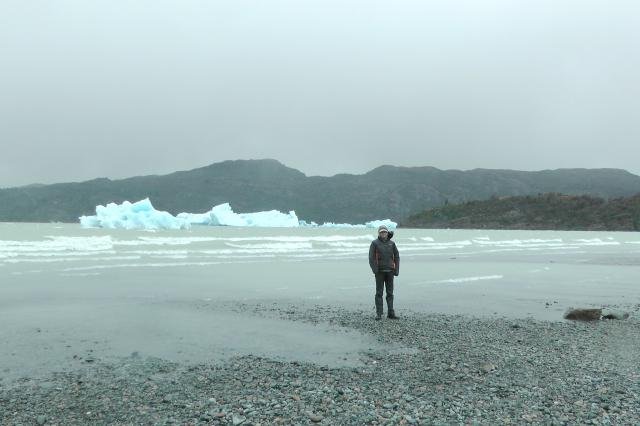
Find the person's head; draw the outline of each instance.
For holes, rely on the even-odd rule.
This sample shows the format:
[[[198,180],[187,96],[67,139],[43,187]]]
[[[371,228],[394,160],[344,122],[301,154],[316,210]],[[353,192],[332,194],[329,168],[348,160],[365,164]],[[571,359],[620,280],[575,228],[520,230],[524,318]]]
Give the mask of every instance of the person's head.
[[[382,240],[387,239],[388,235],[388,230],[386,226],[385,225],[381,225],[378,229],[378,235]]]

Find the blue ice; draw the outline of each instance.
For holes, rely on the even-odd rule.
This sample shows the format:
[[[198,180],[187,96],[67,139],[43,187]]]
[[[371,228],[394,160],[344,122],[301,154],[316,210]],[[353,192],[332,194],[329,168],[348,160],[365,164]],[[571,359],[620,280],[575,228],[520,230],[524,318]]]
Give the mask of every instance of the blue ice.
[[[156,210],[148,198],[142,200],[132,203],[125,201],[121,204],[110,203],[105,206],[101,205],[96,206],[96,216],[80,216],[80,224],[87,228],[136,229],[187,229],[194,225],[223,226],[250,227],[325,227],[348,228],[376,228],[380,225],[385,225],[390,228],[395,228],[397,224],[389,219],[369,221],[364,224],[337,224],[329,222],[319,225],[314,222],[307,222],[299,219],[294,211],[284,213],[276,210],[247,213],[235,213],[228,202],[213,207],[210,211],[203,213],[180,213],[176,217],[165,211]]]

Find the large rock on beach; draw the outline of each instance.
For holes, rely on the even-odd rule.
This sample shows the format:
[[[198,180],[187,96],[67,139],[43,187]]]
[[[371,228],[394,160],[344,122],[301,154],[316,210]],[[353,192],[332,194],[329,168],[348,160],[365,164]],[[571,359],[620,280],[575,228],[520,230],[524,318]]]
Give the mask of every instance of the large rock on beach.
[[[564,319],[572,320],[585,321],[593,321],[600,320],[602,316],[602,309],[575,309],[571,308],[566,311],[564,315]]]
[[[587,321],[606,320],[627,320],[631,315],[627,312],[612,310],[605,310],[597,308],[579,309],[570,308],[564,313],[564,318],[570,320]]]

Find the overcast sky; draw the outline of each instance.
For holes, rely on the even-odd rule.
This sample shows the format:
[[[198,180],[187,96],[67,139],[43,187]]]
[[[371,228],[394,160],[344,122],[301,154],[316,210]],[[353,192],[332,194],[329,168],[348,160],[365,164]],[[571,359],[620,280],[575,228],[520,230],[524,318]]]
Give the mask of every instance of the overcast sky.
[[[429,165],[445,169],[500,168],[531,170],[570,167],[617,167],[640,175],[640,1],[487,0],[399,1],[302,0],[277,1],[109,0],[0,0],[0,187],[172,172],[237,158],[274,158],[309,175],[364,172],[382,164],[414,166]]]

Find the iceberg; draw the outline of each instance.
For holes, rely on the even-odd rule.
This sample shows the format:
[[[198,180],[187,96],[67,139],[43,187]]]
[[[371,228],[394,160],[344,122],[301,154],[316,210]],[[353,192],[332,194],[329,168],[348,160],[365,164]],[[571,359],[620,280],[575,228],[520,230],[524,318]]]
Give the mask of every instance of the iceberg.
[[[365,227],[368,228],[375,228],[377,229],[378,227],[383,225],[392,230],[396,228],[397,227],[397,223],[389,219],[385,219],[383,220],[376,220],[370,221],[365,223]]]
[[[155,209],[148,198],[132,203],[125,201],[122,204],[110,203],[105,206],[101,205],[96,206],[96,216],[83,216],[79,217],[81,226],[88,228],[133,229],[148,229],[152,230],[161,229],[187,229],[191,226],[188,221],[182,218],[177,218],[165,211],[159,211]]]
[[[214,206],[210,211],[203,213],[190,213],[184,212],[174,216],[167,212],[156,210],[148,198],[134,203],[125,200],[122,204],[110,203],[105,206],[97,205],[95,216],[83,216],[79,218],[81,226],[88,228],[132,229],[146,229],[150,230],[165,229],[189,229],[192,225],[215,226],[260,227],[314,227],[337,228],[376,228],[382,224],[392,229],[396,229],[397,224],[389,219],[369,221],[364,224],[337,224],[329,222],[319,225],[314,222],[299,220],[295,212],[284,213],[277,210],[247,213],[235,213],[228,202]]]
[[[228,202],[213,207],[209,212],[203,214],[181,213],[176,217],[185,220],[192,224],[220,226],[259,227],[296,227],[300,226],[300,222],[297,217],[295,212],[291,211],[287,214],[275,210],[251,213],[235,213]]]
[[[300,222],[300,226],[307,227],[335,228],[373,228],[377,229],[379,226],[383,225],[392,230],[397,227],[397,223],[389,219],[382,220],[376,220],[367,222],[364,224],[335,223],[331,222],[326,222],[320,225],[315,222],[310,222],[308,223],[302,220]]]

